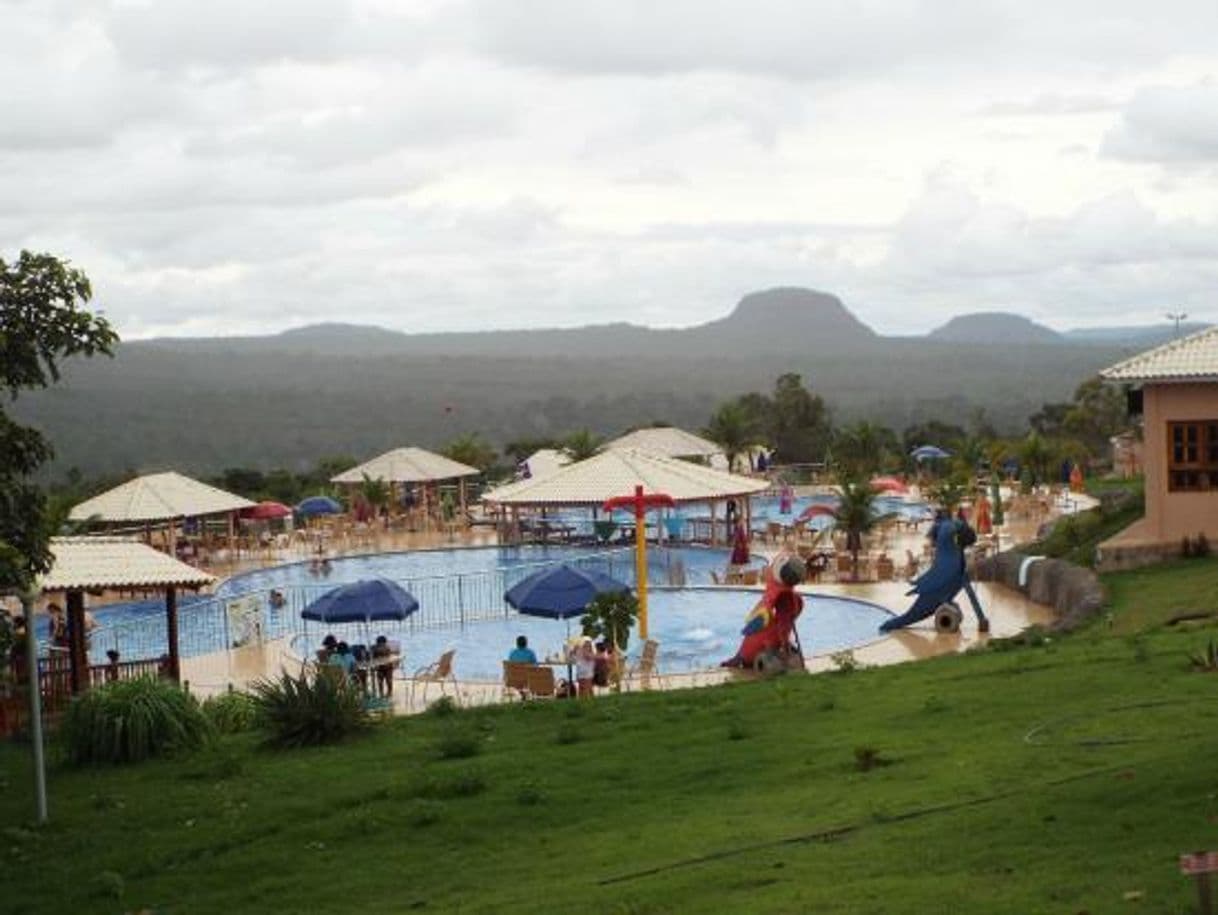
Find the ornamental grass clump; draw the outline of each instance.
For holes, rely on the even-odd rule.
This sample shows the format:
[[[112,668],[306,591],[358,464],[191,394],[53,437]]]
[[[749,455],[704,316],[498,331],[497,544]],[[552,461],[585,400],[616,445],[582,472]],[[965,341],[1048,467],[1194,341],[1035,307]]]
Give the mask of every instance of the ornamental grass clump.
[[[258,711],[258,723],[267,733],[267,743],[279,747],[302,747],[338,742],[368,727],[370,720],[361,691],[337,670],[324,669],[316,675],[302,673],[296,677],[284,671],[278,679],[264,679],[254,684],[253,691]]]
[[[253,729],[257,725],[259,708],[254,696],[245,692],[233,691],[206,698],[202,704],[202,711],[217,732],[223,734],[231,734],[242,733]]]
[[[61,738],[69,761],[74,764],[124,763],[134,762],[180,750],[197,748],[208,742],[214,732],[196,699],[174,683],[150,677],[110,683],[88,691],[74,699],[67,709],[61,728]]]

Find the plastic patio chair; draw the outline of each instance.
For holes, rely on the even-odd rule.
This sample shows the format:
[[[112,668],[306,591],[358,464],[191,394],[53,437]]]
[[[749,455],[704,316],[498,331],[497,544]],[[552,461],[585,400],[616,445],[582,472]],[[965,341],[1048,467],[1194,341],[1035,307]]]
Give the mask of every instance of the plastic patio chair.
[[[658,685],[663,685],[663,678],[659,671],[657,662],[659,649],[659,642],[649,639],[644,642],[640,656],[637,662],[627,670],[625,680],[629,682],[637,679],[644,689],[649,688],[653,678]]]
[[[410,703],[414,705],[416,690],[421,684],[422,688],[420,700],[425,706],[428,689],[433,683],[438,684],[441,694],[447,696],[447,686],[451,683],[453,690],[453,698],[459,702],[459,694],[452,663],[455,653],[455,649],[449,649],[443,653],[437,661],[423,667],[418,668],[410,677],[411,684]]]

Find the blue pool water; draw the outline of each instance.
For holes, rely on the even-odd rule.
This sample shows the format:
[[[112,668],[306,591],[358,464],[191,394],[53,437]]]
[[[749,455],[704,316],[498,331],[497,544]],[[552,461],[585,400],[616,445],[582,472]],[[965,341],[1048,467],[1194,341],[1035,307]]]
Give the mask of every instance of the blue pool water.
[[[291,637],[303,653],[309,653],[329,631],[354,644],[382,633],[402,643],[407,671],[436,659],[445,649],[454,647],[457,676],[472,679],[498,679],[502,660],[518,635],[526,634],[540,655],[558,650],[568,630],[565,622],[525,617],[506,607],[501,596],[511,585],[546,565],[564,561],[601,571],[634,585],[634,558],[631,550],[600,551],[560,545],[412,551],[333,559],[327,576],[312,574],[309,563],[296,563],[243,574],[225,581],[213,596],[182,599],[179,617],[179,644],[183,657],[225,649],[233,638],[226,609],[237,596],[253,600],[260,610],[262,631],[268,638]],[[712,571],[726,568],[727,550],[686,547],[649,550],[650,636],[660,642],[662,666],[677,671],[711,667],[735,652],[743,620],[760,597],[757,590],[706,588]],[[420,610],[402,623],[327,627],[300,619],[301,609],[337,584],[381,576],[401,583],[419,599]],[[809,594],[799,628],[807,654],[835,650],[871,640],[888,612],[868,602]],[[99,626],[90,649],[95,662],[101,663],[107,649],[117,649],[124,658],[156,657],[166,649],[164,603],[155,599],[94,610]],[[272,588],[286,598],[282,608],[269,606]]]
[[[660,644],[659,662],[662,673],[677,673],[712,668],[736,653],[744,619],[757,602],[761,592],[730,588],[697,588],[653,591],[649,595],[649,636]],[[463,627],[424,629],[400,635],[407,672],[436,660],[447,648],[455,649],[454,664],[458,678],[496,680],[502,676],[502,660],[523,633],[540,658],[560,652],[568,631],[565,622],[514,615],[510,617],[479,622]],[[877,638],[879,625],[891,614],[868,602],[820,595],[805,595],[805,607],[797,628],[807,656],[851,647]],[[311,624],[307,634],[300,636],[297,644],[310,650],[319,646],[329,628]],[[628,654],[634,657],[639,647],[637,632],[632,632]],[[353,626],[345,637],[360,640],[361,626]],[[578,635],[578,620],[572,620],[570,632]]]
[[[813,505],[835,505],[838,497],[831,493],[812,494],[792,499],[791,511],[783,513],[780,497],[766,495],[753,497],[751,503],[751,530],[756,533],[764,532],[770,522],[789,526],[799,519],[804,511]],[[881,493],[875,497],[874,510],[877,515],[893,514],[907,521],[927,521],[933,519],[933,508],[927,503],[891,493]],[[694,522],[708,522],[711,516],[705,504],[681,505],[666,512],[665,518],[671,520],[676,538],[689,538],[694,534],[704,537],[707,529],[701,526],[695,531]],[[546,516],[549,520],[566,525],[572,534],[585,537],[593,536],[591,512],[579,509],[555,509]],[[808,521],[807,527],[814,530],[822,530],[832,525],[832,518],[819,514]],[[633,517],[625,511],[614,511],[611,518],[621,526],[633,525]],[[724,524],[725,508],[721,505],[717,512],[717,520],[720,525]],[[649,536],[654,536],[655,515],[648,522]]]

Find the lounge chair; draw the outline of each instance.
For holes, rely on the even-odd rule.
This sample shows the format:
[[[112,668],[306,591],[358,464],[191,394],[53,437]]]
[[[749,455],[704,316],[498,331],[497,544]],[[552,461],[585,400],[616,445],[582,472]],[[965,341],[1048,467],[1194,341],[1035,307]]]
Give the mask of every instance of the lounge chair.
[[[529,695],[534,698],[555,697],[557,689],[553,667],[546,666],[530,666],[526,669],[526,688]]]
[[[417,669],[409,678],[411,682],[410,703],[414,704],[416,689],[422,684],[422,692],[419,700],[425,705],[427,692],[432,683],[438,684],[441,694],[447,696],[447,686],[451,684],[453,692],[453,698],[459,702],[459,694],[452,663],[455,649],[449,649],[443,653],[436,662]]]
[[[528,684],[529,672],[536,669],[536,665],[525,662],[516,662],[504,660],[503,665],[503,694],[506,699],[518,698],[523,699],[527,698],[529,694]]]
[[[637,662],[627,670],[625,678],[627,682],[638,679],[643,689],[649,688],[653,677],[659,685],[663,686],[663,679],[659,672],[657,661],[659,648],[659,643],[654,640],[649,639],[644,642],[640,656]]]

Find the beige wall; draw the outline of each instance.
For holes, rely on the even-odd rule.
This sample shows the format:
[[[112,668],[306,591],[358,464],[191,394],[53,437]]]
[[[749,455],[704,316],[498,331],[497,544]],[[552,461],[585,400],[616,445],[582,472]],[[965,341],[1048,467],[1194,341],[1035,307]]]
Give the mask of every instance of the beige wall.
[[[1167,486],[1168,445],[1166,424],[1171,421],[1218,419],[1218,384],[1148,384],[1143,388],[1144,448],[1147,534],[1163,541],[1175,541],[1204,532],[1210,541],[1218,543],[1218,491],[1169,493]]]

